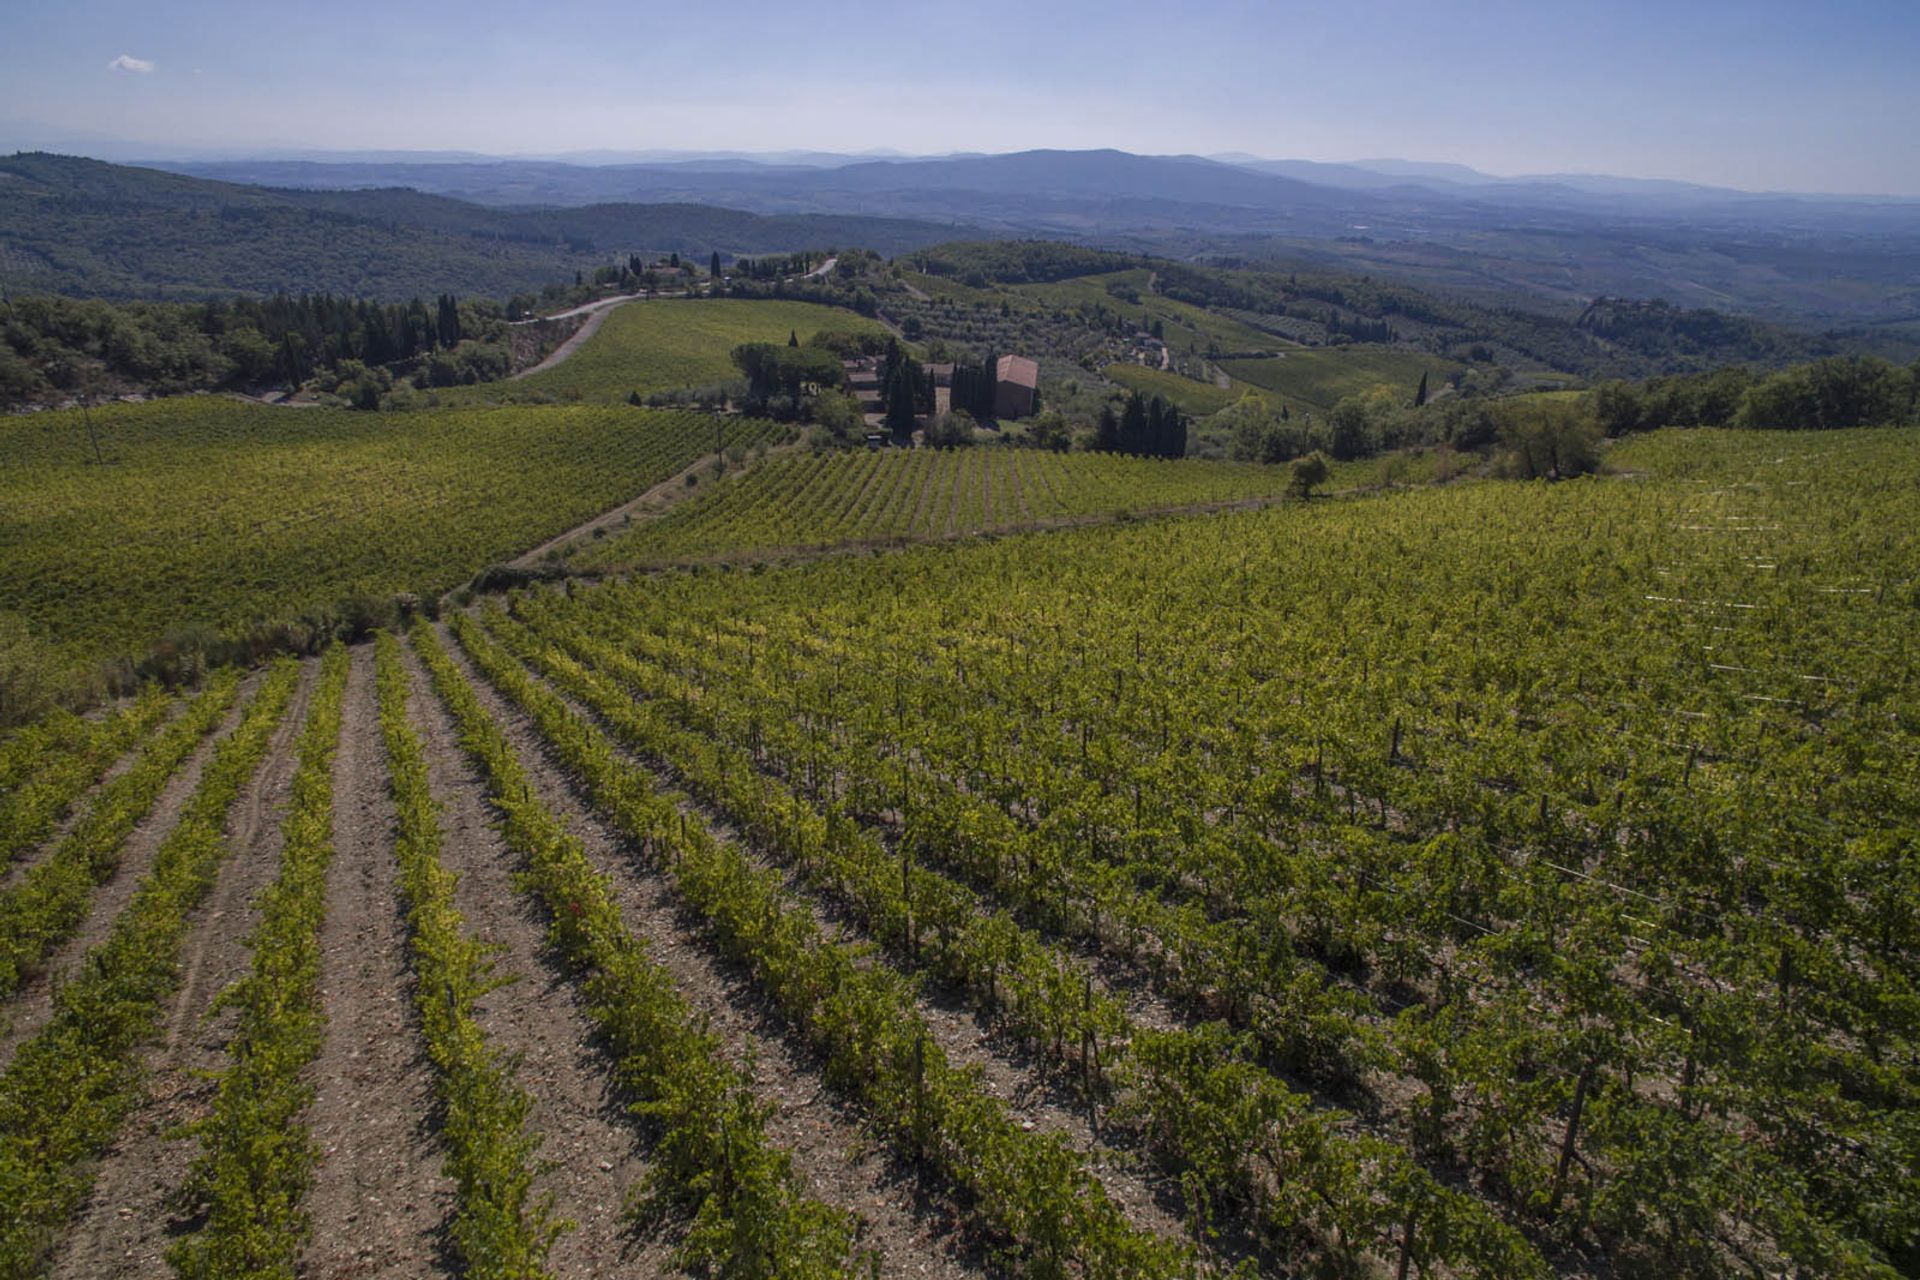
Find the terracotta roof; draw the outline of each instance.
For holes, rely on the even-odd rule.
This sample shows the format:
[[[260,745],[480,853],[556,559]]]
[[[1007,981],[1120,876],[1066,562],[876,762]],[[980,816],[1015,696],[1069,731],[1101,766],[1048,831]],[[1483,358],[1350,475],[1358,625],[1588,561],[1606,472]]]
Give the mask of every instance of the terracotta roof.
[[[996,370],[996,380],[1037,389],[1038,375],[1038,366],[1036,361],[1030,358],[1013,355],[1003,355],[998,360]]]

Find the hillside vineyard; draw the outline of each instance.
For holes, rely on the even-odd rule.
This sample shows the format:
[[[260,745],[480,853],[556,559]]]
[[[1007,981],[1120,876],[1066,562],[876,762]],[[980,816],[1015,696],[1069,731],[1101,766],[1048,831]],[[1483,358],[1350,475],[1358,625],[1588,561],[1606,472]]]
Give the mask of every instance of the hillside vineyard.
[[[184,698],[150,693],[95,721],[57,717],[0,741],[0,925],[8,1019],[0,1040],[0,1274],[968,1276],[1900,1276],[1916,1266],[1919,691],[1914,675],[1917,455],[1892,431],[1653,434],[1615,447],[1609,476],[1555,485],[1464,484],[753,567],[528,588],[312,657],[217,674]],[[840,539],[897,489],[943,493],[948,526],[984,517],[1046,467],[1056,493],[1156,485],[1162,463],[1021,456],[1020,475],[974,454],[771,462],[741,480],[776,496],[695,498],[653,534],[698,521],[714,547]],[[776,495],[816,484],[842,514],[785,529]]]

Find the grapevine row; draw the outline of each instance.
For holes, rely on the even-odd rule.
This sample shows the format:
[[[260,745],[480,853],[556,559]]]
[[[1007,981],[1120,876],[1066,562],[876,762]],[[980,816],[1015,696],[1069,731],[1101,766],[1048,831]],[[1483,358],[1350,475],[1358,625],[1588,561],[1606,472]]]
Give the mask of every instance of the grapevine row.
[[[1179,1276],[1195,1270],[1185,1248],[1133,1228],[1077,1156],[1060,1139],[1023,1130],[970,1073],[950,1063],[930,1035],[908,984],[888,969],[861,965],[855,948],[826,939],[807,907],[789,901],[776,874],[756,870],[739,850],[691,823],[672,798],[654,790],[642,772],[622,762],[609,738],[536,682],[462,614],[451,620],[462,646],[489,680],[525,713],[615,826],[657,860],[724,950],[749,968],[769,995],[826,1055],[829,1079],[860,1097],[879,1128],[970,1193],[984,1222],[1015,1243],[1013,1261],[1025,1275],[1058,1276],[1077,1266],[1085,1274],[1119,1277]]]
[[[1119,1114],[1134,1121],[1154,1117],[1155,1148],[1201,1204],[1255,1205],[1265,1235],[1288,1248],[1301,1241],[1338,1251],[1374,1246],[1423,1265],[1443,1261],[1470,1274],[1506,1276],[1544,1273],[1544,1263],[1518,1237],[1469,1200],[1429,1180],[1388,1143],[1342,1136],[1343,1116],[1318,1110],[1271,1076],[1238,1062],[1245,1049],[1223,1028],[1151,1032],[1135,1024],[1116,1000],[1096,988],[1086,967],[987,905],[960,883],[888,850],[836,810],[823,813],[794,790],[755,770],[749,753],[660,718],[654,706],[539,642],[496,613],[489,622],[567,691],[582,700],[634,749],[666,765],[705,802],[795,863],[801,874],[845,900],[870,933],[910,964],[922,965],[968,987],[1001,1010],[1006,1022],[1059,1065],[1081,1074],[1094,1095],[1111,1083],[1124,1098]],[[1226,1082],[1264,1123],[1224,1142],[1207,1130],[1200,1110],[1160,1105],[1181,1094],[1225,1091]],[[904,818],[919,838],[918,809]]]
[[[237,728],[221,742],[203,777],[156,856],[151,870],[105,940],[92,951],[56,996],[54,1016],[47,1026],[20,1047],[0,1080],[0,1277],[27,1277],[40,1273],[56,1232],[80,1204],[93,1180],[93,1162],[144,1096],[141,1047],[152,1037],[178,984],[180,952],[195,909],[209,893],[229,849],[224,830],[229,811],[260,764],[301,680],[300,664],[287,658],[272,665]]]
[[[454,877],[440,862],[441,832],[423,750],[407,719],[409,682],[397,640],[383,632],[377,640],[376,683],[380,726],[388,760],[390,787],[397,811],[395,847],[416,980],[414,1000],[443,1113],[440,1127],[456,1192],[450,1234],[466,1275],[486,1280],[546,1280],[546,1256],[566,1224],[533,1189],[540,1138],[526,1126],[533,1099],[516,1082],[510,1065],[489,1047],[474,1014],[475,1001],[507,980],[495,976],[492,949],[469,937],[453,901]]]
[[[619,1057],[619,1077],[633,1097],[632,1110],[654,1128],[654,1165],[645,1200],[650,1213],[678,1207],[692,1219],[676,1263],[741,1278],[781,1277],[785,1280],[854,1275],[852,1215],[803,1194],[791,1169],[791,1158],[766,1135],[766,1114],[742,1071],[727,1060],[718,1041],[675,987],[671,975],[624,924],[608,879],[593,868],[581,846],[539,798],[508,740],[424,621],[415,625],[411,638],[438,694],[457,724],[461,746],[486,777],[507,844],[526,860],[530,885],[548,912],[559,949],[586,974],[594,1021]]]
[[[320,927],[325,914],[326,875],[333,853],[333,763],[339,740],[350,657],[346,645],[336,644],[324,655],[298,744],[278,877],[259,900],[260,919],[249,940],[253,956],[249,974],[220,998],[239,1009],[239,1022],[209,1115],[196,1125],[202,1148],[188,1177],[185,1198],[206,1208],[198,1230],[172,1245],[167,1258],[178,1276],[194,1278],[289,1276],[311,1228],[302,1204],[319,1151],[301,1118],[314,1093],[303,1071],[321,1050],[326,1022],[320,992]]]
[[[53,947],[70,936],[85,918],[96,888],[117,870],[122,847],[138,822],[151,810],[161,791],[204,736],[218,725],[234,701],[240,680],[239,672],[229,669],[215,674],[185,712],[151,741],[133,767],[99,791],[80,822],[16,882],[0,892],[0,994],[11,993],[44,962]]]
[[[68,749],[53,743],[21,785],[0,797],[0,869],[10,864],[45,839],[81,795],[118,758],[165,718],[172,701],[158,686],[148,686],[131,706],[117,711],[99,725],[88,725],[88,731]]]

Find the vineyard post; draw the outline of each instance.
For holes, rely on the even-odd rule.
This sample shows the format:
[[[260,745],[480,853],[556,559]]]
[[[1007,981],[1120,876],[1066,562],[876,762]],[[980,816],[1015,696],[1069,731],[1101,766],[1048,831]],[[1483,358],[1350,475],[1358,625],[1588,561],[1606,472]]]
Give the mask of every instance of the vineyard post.
[[[926,1131],[924,1078],[926,1038],[924,1029],[916,1037],[914,1044],[914,1138],[916,1152],[922,1159],[925,1155],[925,1135]]]
[[[1568,1170],[1574,1155],[1583,1109],[1593,1073],[1597,1065],[1596,1060],[1589,1058],[1577,1078],[1571,1111],[1561,1146],[1549,1199],[1548,1211],[1550,1215],[1557,1214],[1565,1186]]]

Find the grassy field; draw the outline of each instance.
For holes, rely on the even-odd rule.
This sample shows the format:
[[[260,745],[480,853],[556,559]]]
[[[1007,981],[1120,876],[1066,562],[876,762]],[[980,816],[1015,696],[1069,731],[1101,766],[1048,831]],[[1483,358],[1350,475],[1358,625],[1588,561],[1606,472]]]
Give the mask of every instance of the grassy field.
[[[1160,395],[1193,417],[1204,417],[1233,404],[1248,390],[1265,397],[1270,393],[1243,383],[1224,388],[1212,383],[1204,383],[1180,374],[1137,364],[1115,363],[1106,366],[1101,372],[1105,378],[1130,390],[1136,390],[1148,395]]]
[[[561,365],[519,381],[466,388],[450,394],[456,400],[555,398],[604,403],[624,401],[636,390],[641,395],[713,384],[738,376],[729,354],[736,345],[749,342],[786,342],[792,333],[804,342],[819,330],[884,333],[884,326],[850,311],[805,302],[720,299],[708,301],[656,300],[631,303],[611,311],[599,331]]]
[[[1223,361],[1221,365],[1233,378],[1276,393],[1288,406],[1324,413],[1345,396],[1367,392],[1380,385],[1390,386],[1410,403],[1423,373],[1429,377],[1430,389],[1443,382],[1447,375],[1463,366],[1451,361],[1423,353],[1380,347],[1348,346],[1321,348],[1296,348],[1274,358]]]
[[[94,412],[105,466],[93,463],[80,413],[59,412],[0,419],[0,602],[75,663],[142,651],[169,631],[193,623],[228,631],[326,606],[354,593],[438,592],[642,491],[713,447],[713,419],[703,415],[601,407],[462,409],[387,415],[265,408],[214,397],[188,397]],[[742,420],[729,425],[729,441],[752,442],[766,426]]]

